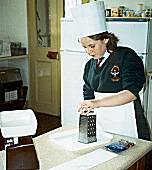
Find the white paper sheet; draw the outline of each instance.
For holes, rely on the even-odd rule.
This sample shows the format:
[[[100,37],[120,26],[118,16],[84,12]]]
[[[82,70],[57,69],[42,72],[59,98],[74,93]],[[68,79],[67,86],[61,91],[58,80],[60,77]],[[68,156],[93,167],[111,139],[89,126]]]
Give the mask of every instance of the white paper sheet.
[[[60,169],[65,170],[86,170],[95,166],[102,163],[107,161],[117,156],[117,154],[109,152],[110,151],[106,151],[102,149],[98,149],[92,152],[79,157],[70,161],[68,161],[55,167],[48,169],[51,170],[62,170]]]
[[[110,134],[105,132],[100,131],[99,133],[97,130],[97,142],[95,142],[87,144],[82,143],[78,142],[78,133],[79,135],[78,129],[73,129],[75,130],[69,130],[62,132],[58,132],[50,135],[50,139],[57,144],[63,148],[70,151],[76,151],[78,150],[87,148],[103,144],[110,142],[113,137],[114,136]]]

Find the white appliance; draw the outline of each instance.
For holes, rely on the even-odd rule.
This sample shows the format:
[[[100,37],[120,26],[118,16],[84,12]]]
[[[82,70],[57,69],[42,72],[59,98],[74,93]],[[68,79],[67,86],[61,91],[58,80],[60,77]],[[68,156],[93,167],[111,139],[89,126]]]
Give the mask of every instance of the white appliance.
[[[61,21],[61,122],[63,126],[69,124],[77,124],[78,117],[77,108],[80,101],[83,100],[82,88],[83,86],[83,72],[85,63],[91,58],[86,54],[85,54],[84,50],[81,46],[78,41],[78,37],[72,20],[62,18]],[[150,43],[152,36],[152,23],[150,19],[138,18],[137,19],[133,18],[108,18],[107,23],[108,31],[114,33],[118,36],[120,40],[119,45],[126,46],[130,47],[136,51],[138,55],[142,58],[145,68],[148,72],[152,70],[152,46]],[[143,91],[142,89],[140,96],[143,101]],[[147,95],[144,99],[144,103],[146,104]],[[145,110],[148,107],[144,107]]]
[[[107,18],[107,27],[108,31],[113,33],[118,36],[119,40],[119,41],[118,45],[125,46],[129,47],[135,50],[138,55],[142,58],[146,71],[148,72],[152,71],[152,57],[150,57],[152,53],[152,46],[150,42],[152,41],[152,30],[152,23],[150,19],[142,18]]]
[[[83,89],[83,71],[85,63],[91,58],[84,52],[84,50],[79,43],[78,40],[75,29],[73,26],[73,22],[72,20],[62,19],[61,22],[61,52],[60,50],[61,56],[61,122],[62,126],[70,124],[76,124],[77,122],[78,114],[77,109],[79,102],[83,100],[83,93],[82,95]]]
[[[149,42],[152,42],[152,31],[149,30],[152,30],[152,20],[145,18],[107,18],[107,27],[109,32],[112,32],[119,37],[119,41],[118,45],[125,46],[129,47],[135,50],[138,55],[140,56],[143,61],[145,67],[145,71],[147,72],[151,72],[152,70],[152,44]],[[148,99],[146,90],[147,86],[147,83],[146,85],[140,92],[140,97],[144,110],[145,115],[147,118],[147,105],[148,101],[146,100]]]
[[[151,133],[150,136],[152,141],[152,103],[151,105],[152,97],[152,72],[149,72],[147,78],[147,92],[146,90],[147,94],[147,106],[146,104],[147,109],[145,110],[147,110],[146,114],[149,125],[150,131],[151,129]]]

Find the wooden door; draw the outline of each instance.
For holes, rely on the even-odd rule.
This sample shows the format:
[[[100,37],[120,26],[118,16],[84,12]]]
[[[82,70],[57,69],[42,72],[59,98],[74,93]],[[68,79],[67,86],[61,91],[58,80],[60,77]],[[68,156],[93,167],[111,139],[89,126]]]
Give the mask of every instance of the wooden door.
[[[51,11],[51,14],[49,16],[51,28],[50,36],[51,35],[50,41],[51,43],[51,47],[38,47],[37,42],[36,18],[36,5],[35,0],[27,0],[28,27],[29,49],[29,53],[30,87],[30,102],[29,104],[31,108],[35,111],[49,114],[57,116],[60,116],[60,58],[59,54],[60,46],[60,18],[62,17],[63,13],[63,0],[49,0],[50,5],[49,6],[49,11]],[[49,51],[49,57],[47,57],[48,53]]]

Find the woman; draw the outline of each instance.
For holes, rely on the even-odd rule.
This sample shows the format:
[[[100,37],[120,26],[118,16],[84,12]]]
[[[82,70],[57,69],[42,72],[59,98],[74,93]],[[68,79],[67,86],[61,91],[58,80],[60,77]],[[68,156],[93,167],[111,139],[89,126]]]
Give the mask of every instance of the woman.
[[[145,81],[144,68],[143,63],[139,56],[132,49],[125,47],[117,47],[118,38],[113,34],[106,31],[101,33],[94,35],[83,37],[82,36],[79,40],[86,52],[88,54],[92,57],[86,64],[83,77],[84,81],[83,94],[85,101],[81,102],[79,106],[78,111],[82,113],[89,113],[93,109],[97,108],[101,108],[99,114],[102,116],[105,114],[101,112],[105,107],[114,108],[118,106],[118,111],[120,106],[122,106],[132,102],[134,105],[135,115],[136,119],[135,119],[137,127],[138,138],[149,140],[149,131],[148,127],[143,111],[140,100],[139,93],[143,87]],[[95,93],[106,94],[110,95],[103,95],[103,97],[96,98]],[[112,122],[112,117],[115,117],[115,112],[111,115],[109,120]],[[101,117],[100,122],[103,122]],[[115,127],[113,125],[109,128]],[[126,114],[122,112],[121,114]],[[119,119],[119,116],[116,118]],[[129,117],[128,120],[129,123]]]

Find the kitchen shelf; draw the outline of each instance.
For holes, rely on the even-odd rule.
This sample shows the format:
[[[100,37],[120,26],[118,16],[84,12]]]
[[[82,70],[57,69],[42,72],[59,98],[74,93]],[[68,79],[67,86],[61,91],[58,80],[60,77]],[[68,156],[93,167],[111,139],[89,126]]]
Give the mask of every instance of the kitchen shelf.
[[[126,21],[131,22],[141,22],[145,21],[145,22],[150,20],[152,18],[148,17],[106,17],[106,21],[117,21],[128,22]]]
[[[27,55],[23,55],[19,56],[0,56],[0,61],[8,60],[19,59],[27,58],[29,56]]]

